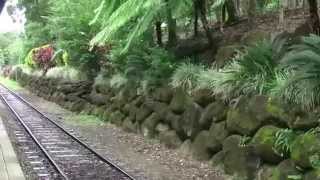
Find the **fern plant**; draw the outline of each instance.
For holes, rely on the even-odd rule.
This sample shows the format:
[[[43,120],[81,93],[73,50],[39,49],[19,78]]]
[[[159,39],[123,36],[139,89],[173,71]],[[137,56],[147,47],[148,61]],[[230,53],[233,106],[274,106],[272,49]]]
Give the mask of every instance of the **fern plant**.
[[[292,50],[281,60],[282,68],[290,72],[290,75],[286,81],[286,85],[285,85],[280,92],[283,98],[289,102],[301,105],[302,106],[307,109],[311,109],[320,104],[320,92],[319,94],[320,86],[320,37],[315,35],[310,35],[310,36],[302,38],[302,43],[292,46]]]
[[[238,96],[242,94],[246,95],[259,94],[265,94],[271,89],[272,83],[276,75],[275,70],[277,65],[277,61],[274,57],[273,46],[271,42],[264,41],[259,43],[255,46],[249,47],[243,52],[239,52],[239,54],[232,60],[230,64],[219,70],[211,69],[206,70],[200,73],[199,78],[198,88],[204,88],[211,89],[214,94],[219,94],[225,99],[230,99]]]
[[[180,88],[184,90],[189,93],[196,88],[198,83],[198,79],[200,72],[204,71],[204,66],[200,65],[196,65],[189,63],[184,63],[180,65],[179,65],[175,71],[174,72],[172,78],[171,76],[171,81],[170,85],[174,88]]]
[[[104,0],[96,10],[96,15],[90,24],[94,24],[96,22],[102,21],[101,30],[90,42],[91,47],[98,45],[103,45],[114,40],[119,40],[119,35],[125,28],[130,27],[130,32],[123,34],[120,39],[125,39],[127,43],[124,47],[123,52],[124,54],[130,48],[132,44],[152,26],[153,22],[161,17],[161,15],[166,15],[163,11],[165,5],[169,2],[168,6],[172,12],[173,10],[173,14],[177,16],[187,10],[191,9],[192,5],[191,1],[187,0],[163,1],[165,0],[120,0],[122,1],[114,0]]]

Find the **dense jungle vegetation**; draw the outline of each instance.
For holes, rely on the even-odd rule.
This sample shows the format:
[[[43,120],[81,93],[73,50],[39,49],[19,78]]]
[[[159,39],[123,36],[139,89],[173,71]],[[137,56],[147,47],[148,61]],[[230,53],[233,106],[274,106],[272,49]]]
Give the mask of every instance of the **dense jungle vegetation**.
[[[209,89],[214,94],[219,94],[224,99],[229,100],[242,95],[247,96],[262,94],[280,98],[290,103],[298,104],[310,110],[320,104],[320,73],[319,69],[320,65],[320,25],[318,13],[318,2],[314,0],[298,0],[292,1],[282,0],[248,0],[244,1],[236,0],[93,0],[89,1],[69,0],[20,0],[15,7],[10,6],[10,13],[14,14],[16,9],[25,9],[26,20],[24,34],[5,33],[0,35],[0,54],[1,64],[8,69],[22,68],[25,72],[36,75],[60,78],[70,80],[94,79],[96,83],[109,83],[112,88],[119,88],[126,86],[135,86],[147,91],[159,85],[168,84],[175,88],[181,88],[190,93],[198,89]],[[237,30],[238,24],[244,24],[243,33],[250,32],[259,26],[259,18],[270,17],[277,24],[270,36],[260,39],[253,43],[243,43],[241,39],[230,41],[226,40],[230,33]],[[303,32],[298,31],[283,33],[286,29],[286,20],[291,17],[290,11],[303,13],[305,22]],[[222,47],[227,45],[231,48],[231,55],[224,57],[225,61],[218,63],[217,54]]]

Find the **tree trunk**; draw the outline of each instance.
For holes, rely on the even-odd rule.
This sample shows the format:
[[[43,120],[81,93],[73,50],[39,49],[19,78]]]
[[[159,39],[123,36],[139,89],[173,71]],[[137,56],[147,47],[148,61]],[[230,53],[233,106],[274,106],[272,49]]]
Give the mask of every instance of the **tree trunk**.
[[[226,10],[228,14],[228,18],[227,23],[231,23],[237,21],[238,19],[238,18],[236,14],[236,10],[235,5],[233,0],[227,0],[225,3]]]
[[[157,43],[160,47],[163,46],[162,37],[162,32],[161,23],[162,25],[161,21],[157,21],[155,25],[156,27],[156,31]]]
[[[198,35],[198,25],[199,13],[197,3],[194,3],[194,37],[197,37]]]
[[[249,25],[252,26],[254,22],[255,14],[256,16],[256,5],[257,7],[256,3],[256,0],[249,0],[248,13],[248,17]]]
[[[176,26],[176,21],[173,17],[171,8],[169,2],[169,0],[165,0],[166,4],[167,16],[168,32],[168,46],[170,47],[174,47],[172,46],[176,45],[177,41]]]
[[[318,7],[317,0],[308,0],[310,8],[309,6],[309,9],[310,15],[309,19],[311,28],[312,28],[313,33],[314,33],[318,35],[320,35],[320,23],[318,11]]]
[[[212,45],[213,43],[213,37],[211,33],[208,21],[206,15],[206,5],[205,0],[194,0],[195,4],[194,5],[198,7],[199,12],[201,21],[203,25],[203,27],[205,31],[206,35],[208,39],[209,44]]]

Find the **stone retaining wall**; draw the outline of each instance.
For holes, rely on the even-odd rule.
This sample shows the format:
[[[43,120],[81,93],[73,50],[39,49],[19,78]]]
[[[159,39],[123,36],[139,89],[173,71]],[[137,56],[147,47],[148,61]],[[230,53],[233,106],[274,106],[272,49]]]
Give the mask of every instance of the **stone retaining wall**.
[[[208,91],[204,90],[199,91],[190,96],[180,90],[174,90],[168,87],[161,87],[147,94],[142,94],[133,89],[114,90],[105,85],[94,85],[90,82],[81,82],[73,83],[60,81],[53,79],[34,77],[19,72],[17,77],[12,76],[22,85],[26,87],[34,93],[48,100],[53,101],[72,111],[95,115],[104,120],[108,120],[130,132],[140,133],[149,138],[157,138],[170,148],[180,148],[181,152],[200,160],[209,160],[212,165],[224,167],[226,173],[233,174],[244,179],[275,180],[283,180],[293,178],[312,180],[320,179],[319,171],[311,169],[310,156],[320,154],[320,139],[303,133],[298,134],[290,153],[276,151],[274,147],[278,131],[287,128],[300,132],[304,132],[319,125],[318,118],[315,113],[307,113],[295,107],[285,107],[264,96],[257,96],[250,98],[241,97],[228,104],[216,98],[212,97]]]

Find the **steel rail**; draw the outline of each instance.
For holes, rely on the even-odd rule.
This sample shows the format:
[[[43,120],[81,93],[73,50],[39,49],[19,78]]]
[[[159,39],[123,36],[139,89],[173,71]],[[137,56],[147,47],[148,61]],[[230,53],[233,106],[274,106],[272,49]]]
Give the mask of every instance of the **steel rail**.
[[[9,91],[11,94],[19,99],[28,106],[34,110],[38,113],[44,118],[53,124],[57,127],[74,140],[80,144],[86,149],[88,150],[96,156],[102,161],[116,169],[123,174],[128,178],[131,180],[136,180],[136,179],[125,171],[120,167],[111,161],[111,160],[104,157],[100,154],[91,148],[85,143],[70,133],[60,125],[51,119],[43,113],[22,97],[16,93],[12,91],[8,88],[2,84],[0,83],[1,86]]]
[[[48,152],[41,144],[34,135],[30,129],[23,121],[21,117],[13,108],[1,93],[0,95],[2,100],[7,106],[10,110],[15,116],[21,124],[23,127],[27,132],[36,144],[49,160],[49,161],[58,172],[65,180],[69,180],[69,178],[67,176],[59,166],[53,159]]]

